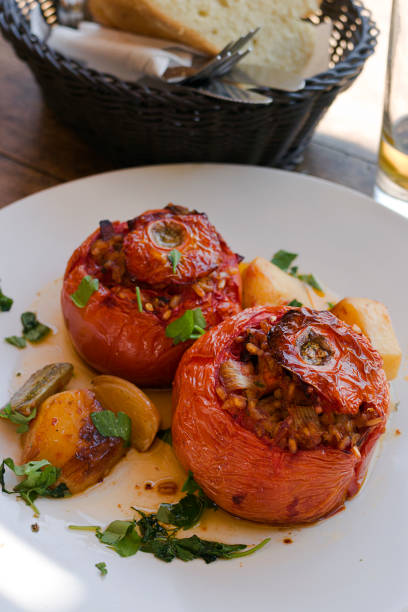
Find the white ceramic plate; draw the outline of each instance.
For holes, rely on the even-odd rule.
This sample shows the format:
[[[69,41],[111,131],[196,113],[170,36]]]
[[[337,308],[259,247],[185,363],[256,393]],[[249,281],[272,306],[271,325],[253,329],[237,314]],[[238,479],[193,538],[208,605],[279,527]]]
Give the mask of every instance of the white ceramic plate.
[[[40,533],[32,533],[29,527],[33,520],[31,510],[12,496],[0,495],[0,611],[58,612],[109,611],[120,609],[211,612],[230,610],[237,612],[258,609],[282,611],[340,611],[401,612],[408,609],[407,553],[408,547],[408,384],[404,379],[407,367],[404,360],[399,380],[394,385],[394,394],[401,403],[398,412],[392,414],[378,458],[360,494],[347,504],[347,510],[312,527],[292,531],[293,545],[282,544],[282,533],[271,529],[271,543],[264,550],[246,559],[205,565],[201,560],[185,564],[177,561],[167,565],[144,553],[124,560],[98,543],[93,536],[67,532],[66,523],[84,523],[101,516],[96,495],[86,517],[67,501],[41,500]],[[315,274],[341,295],[366,296],[384,301],[389,307],[405,356],[408,340],[406,263],[408,259],[408,221],[354,191],[305,176],[267,169],[221,165],[181,165],[133,169],[91,177],[39,193],[0,211],[0,272],[3,289],[16,300],[12,311],[0,314],[0,337],[19,331],[19,316],[31,303],[37,291],[47,283],[61,276],[70,252],[96,227],[100,218],[126,219],[171,201],[206,212],[233,249],[249,258],[259,255],[268,257],[280,248],[299,253],[301,269]],[[0,405],[6,402],[18,350],[0,342]],[[110,571],[102,580],[93,564],[105,560]],[[0,438],[2,453],[9,451],[7,440]],[[394,433],[397,427],[403,434],[397,437]]]

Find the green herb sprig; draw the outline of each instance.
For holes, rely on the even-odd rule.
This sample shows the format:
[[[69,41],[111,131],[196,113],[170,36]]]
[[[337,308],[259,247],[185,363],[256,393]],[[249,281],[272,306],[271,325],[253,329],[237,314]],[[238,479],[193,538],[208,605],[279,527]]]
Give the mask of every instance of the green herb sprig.
[[[96,563],[95,566],[100,572],[101,576],[103,576],[107,575],[108,571],[107,567],[105,562],[98,562],[100,563]]]
[[[1,312],[5,312],[10,311],[11,308],[13,304],[13,299],[4,295],[1,289],[0,290],[0,310]]]
[[[65,483],[60,483],[57,487],[51,488],[59,478],[61,470],[46,460],[32,461],[22,465],[16,465],[12,458],[5,458],[1,464],[0,469],[0,483],[2,492],[9,494],[16,494],[20,495],[27,505],[31,507],[37,516],[40,512],[33,502],[40,496],[58,498],[65,497],[71,494]],[[5,470],[6,466],[16,474],[16,476],[25,477],[22,481],[15,486],[12,491],[8,490],[5,485]]]
[[[182,342],[192,339],[194,340],[199,338],[205,333],[206,321],[203,315],[201,308],[196,308],[192,310],[186,310],[183,315],[171,322],[166,328],[165,332],[167,337],[172,338],[175,345]]]
[[[79,308],[84,308],[88,304],[89,300],[93,294],[99,289],[99,281],[97,278],[93,278],[89,275],[85,275],[81,280],[77,289],[70,297],[74,304]]]
[[[172,266],[173,275],[174,274],[175,274],[177,270],[178,265],[181,259],[181,254],[177,249],[173,249],[168,255],[168,259]]]
[[[292,301],[288,303],[288,306],[299,307],[301,307],[303,304],[296,299],[293,299]]]
[[[94,425],[100,434],[107,437],[119,437],[123,439],[126,447],[130,445],[131,431],[131,420],[129,416],[122,412],[115,413],[109,410],[104,410],[91,413],[91,418]]]
[[[185,562],[191,561],[195,559],[203,559],[207,564],[219,559],[232,559],[250,555],[259,550],[269,542],[271,538],[266,538],[256,546],[249,548],[243,544],[230,545],[201,539],[196,535],[186,538],[176,538],[178,529],[167,529],[162,526],[155,514],[147,514],[139,510],[135,509],[141,517],[139,520],[127,521],[113,521],[103,532],[100,527],[91,526],[89,527],[70,525],[69,529],[94,531],[97,538],[104,543],[122,557],[132,556],[139,551],[152,554],[157,558],[168,563],[177,558]]]
[[[37,408],[34,408],[31,413],[27,417],[18,411],[11,408],[11,404],[9,403],[0,410],[0,418],[7,419],[11,422],[18,425],[16,431],[21,434],[27,432],[29,428],[29,422],[35,418],[37,413]]]
[[[298,274],[298,266],[290,266],[293,262],[298,256],[298,254],[293,253],[283,250],[279,250],[272,256],[271,262],[277,266],[282,270],[299,279],[318,291],[324,291],[316,279],[313,274]]]
[[[37,343],[43,339],[51,332],[51,328],[46,325],[39,322],[35,313],[27,311],[21,315],[22,331],[22,337],[14,336],[6,337],[5,341],[18,348],[25,348],[27,340],[32,343]]]
[[[201,488],[196,482],[190,470],[188,477],[181,490],[186,494],[179,502],[171,504],[167,503],[163,503],[160,505],[156,515],[159,522],[175,526],[185,530],[190,528],[197,524],[201,518],[204,510],[209,509],[217,510],[217,506],[213,501],[208,498]]]

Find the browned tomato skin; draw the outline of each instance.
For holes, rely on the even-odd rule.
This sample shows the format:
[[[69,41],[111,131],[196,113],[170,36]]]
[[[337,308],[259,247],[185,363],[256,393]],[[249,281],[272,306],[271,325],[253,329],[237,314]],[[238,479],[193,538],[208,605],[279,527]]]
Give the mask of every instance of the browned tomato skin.
[[[277,362],[297,375],[303,380],[314,387],[325,399],[326,406],[330,405],[337,412],[356,414],[363,402],[377,411],[378,416],[384,415],[384,406],[388,406],[388,389],[381,356],[375,351],[366,337],[358,333],[331,313],[327,311],[311,311],[305,307],[287,312],[276,324],[270,336],[270,345],[273,355]],[[301,346],[311,334],[313,338],[323,337],[332,353],[325,364],[315,365],[303,359],[300,354]],[[343,360],[345,347],[348,346],[348,358]]]
[[[139,312],[134,286],[104,284],[102,271],[90,255],[92,244],[100,237],[100,231],[96,229],[75,251],[67,264],[61,297],[62,310],[67,328],[75,348],[85,361],[100,372],[120,376],[142,386],[166,387],[170,385],[181,357],[190,343],[174,344],[165,334],[165,328],[173,320],[182,315],[185,310],[200,307],[209,326],[214,326],[226,317],[239,311],[241,299],[241,281],[238,269],[238,259],[217,233],[217,238],[220,247],[218,269],[225,272],[232,268],[236,269],[236,273],[230,274],[225,287],[221,290],[216,290],[199,297],[190,284],[185,284],[183,275],[176,283],[176,276],[172,274],[171,265],[167,258],[168,250],[166,250],[166,274],[170,274],[169,281],[173,286],[170,291],[181,295],[181,302],[172,311],[171,317],[165,321],[155,313]],[[85,308],[80,309],[73,303],[70,296],[76,291],[81,280],[87,274],[100,279],[98,291],[93,294]],[[126,238],[129,234],[128,223],[113,222],[115,233],[122,233]],[[144,290],[148,291],[152,298],[163,294],[163,289],[140,283]],[[151,211],[141,216],[155,220],[159,214],[167,211]],[[182,216],[182,223],[187,226],[186,216]]]
[[[288,308],[258,307],[248,309],[225,321],[196,342],[184,355],[176,375],[174,386],[175,413],[173,423],[173,447],[178,458],[186,470],[190,470],[207,495],[224,509],[242,518],[275,524],[288,524],[313,522],[332,513],[341,507],[346,499],[357,492],[365,476],[368,461],[375,444],[385,427],[386,416],[381,424],[372,428],[360,449],[361,460],[351,453],[321,445],[314,450],[299,450],[294,454],[271,445],[237,424],[229,413],[221,408],[221,402],[215,392],[220,364],[231,355],[231,346],[235,337],[240,335],[250,326],[256,326],[259,321],[275,315],[277,323]],[[389,394],[384,390],[382,412],[386,414]]]

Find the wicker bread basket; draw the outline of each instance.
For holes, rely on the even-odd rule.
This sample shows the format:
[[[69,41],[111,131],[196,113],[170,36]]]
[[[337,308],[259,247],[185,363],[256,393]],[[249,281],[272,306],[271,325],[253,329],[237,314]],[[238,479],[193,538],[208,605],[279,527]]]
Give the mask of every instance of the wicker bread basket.
[[[13,46],[18,56],[28,64],[43,91],[46,102],[62,120],[77,129],[80,136],[94,144],[116,163],[130,165],[178,162],[222,162],[256,164],[291,169],[298,164],[317,124],[338,94],[348,88],[360,73],[366,60],[374,51],[378,33],[369,13],[358,0],[323,0],[319,13],[314,22],[331,19],[333,26],[330,69],[308,80],[304,89],[291,93],[268,89],[262,89],[274,97],[271,105],[256,105],[214,100],[183,86],[161,85],[159,80],[152,86],[128,83],[85,67],[53,51],[31,34],[27,20],[20,10],[18,0],[0,0],[0,26],[4,36]]]

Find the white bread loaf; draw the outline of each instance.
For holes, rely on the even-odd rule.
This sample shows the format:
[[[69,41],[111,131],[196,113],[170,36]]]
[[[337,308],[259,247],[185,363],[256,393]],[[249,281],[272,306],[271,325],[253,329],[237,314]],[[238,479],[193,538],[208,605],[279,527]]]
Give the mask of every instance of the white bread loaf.
[[[251,64],[265,65],[287,72],[298,72],[306,65],[314,50],[315,35],[311,24],[300,20],[301,17],[312,12],[318,8],[320,0],[89,0],[89,6],[95,20],[107,26],[145,35],[183,43],[211,55],[215,54],[229,42],[234,40],[256,27],[261,26],[261,30],[253,42],[253,50],[245,61]]]

